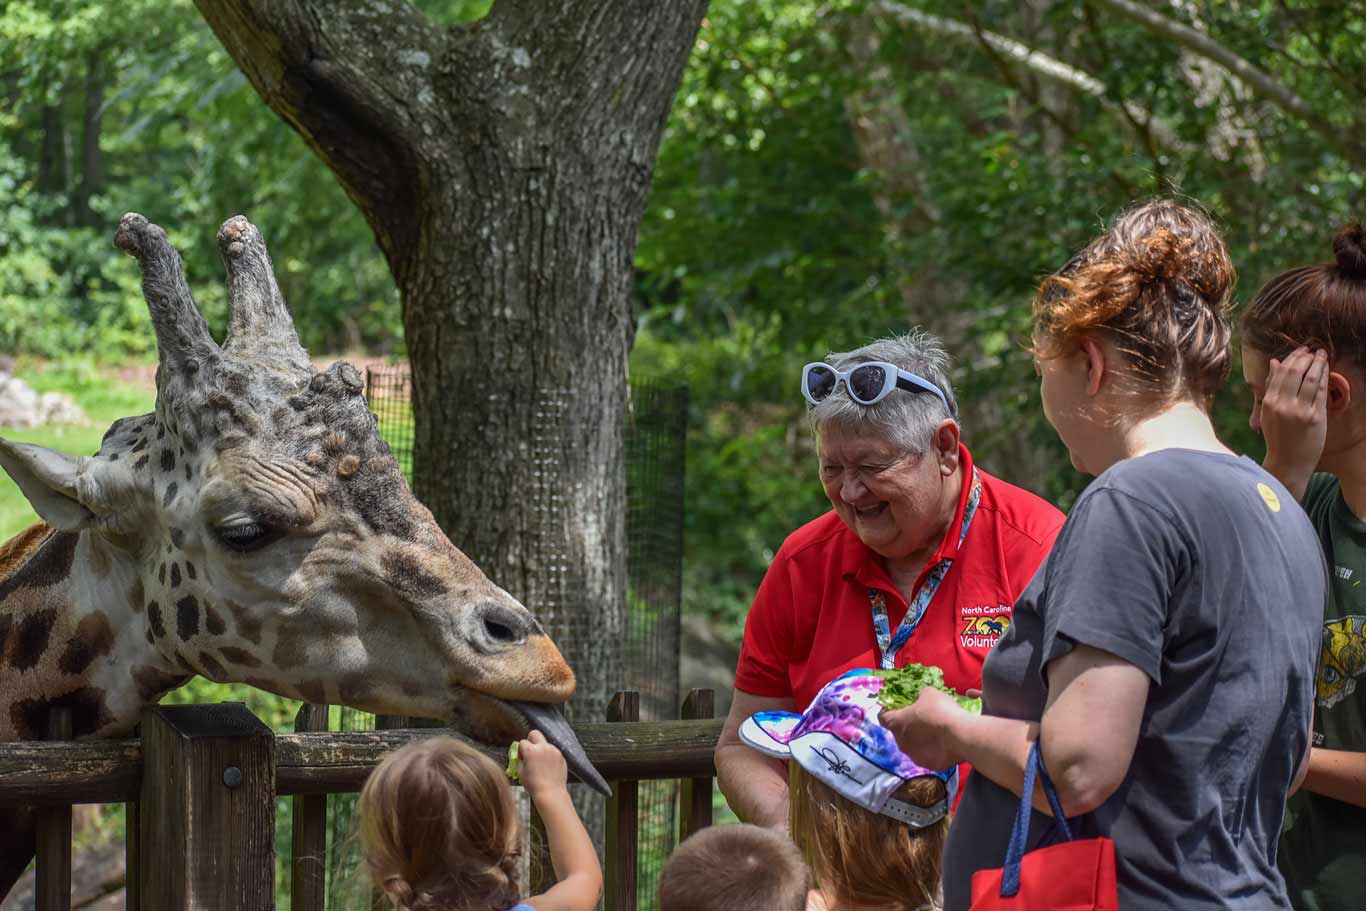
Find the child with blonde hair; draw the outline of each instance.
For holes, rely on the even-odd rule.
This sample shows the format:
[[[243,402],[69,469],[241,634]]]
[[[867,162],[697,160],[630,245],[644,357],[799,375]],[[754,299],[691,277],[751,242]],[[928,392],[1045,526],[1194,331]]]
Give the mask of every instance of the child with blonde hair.
[[[789,823],[791,835],[810,868],[816,887],[809,899],[808,911],[932,911],[939,908],[941,857],[958,779],[957,767],[940,772],[922,768],[900,750],[891,732],[880,724],[881,704],[877,698],[885,679],[873,670],[855,669],[824,686],[802,716],[784,712],[760,712],[745,721],[739,731],[742,741],[763,753],[789,761]]]
[[[521,781],[543,819],[557,884],[547,892],[522,900],[517,876],[521,830],[512,791],[502,768],[469,744],[444,736],[409,744],[386,757],[367,780],[359,799],[361,845],[371,877],[396,908],[408,911],[580,911],[595,907],[602,890],[602,875],[593,844],[574,808],[567,789],[567,766],[561,753],[536,730],[519,743]]]

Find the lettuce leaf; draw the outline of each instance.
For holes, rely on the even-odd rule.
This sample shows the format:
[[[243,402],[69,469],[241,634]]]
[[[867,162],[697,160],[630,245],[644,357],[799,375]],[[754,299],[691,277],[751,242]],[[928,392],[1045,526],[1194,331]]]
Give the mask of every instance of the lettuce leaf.
[[[891,710],[905,707],[915,702],[921,690],[927,686],[953,696],[962,708],[973,714],[981,714],[981,699],[962,696],[945,683],[941,667],[909,664],[904,667],[893,670],[879,670],[874,673],[885,682],[878,694],[878,699],[884,709]]]

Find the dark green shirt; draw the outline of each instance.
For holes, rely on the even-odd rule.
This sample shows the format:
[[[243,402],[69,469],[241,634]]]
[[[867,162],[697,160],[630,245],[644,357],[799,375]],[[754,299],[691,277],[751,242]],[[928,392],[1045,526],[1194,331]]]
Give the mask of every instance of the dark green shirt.
[[[1366,671],[1366,524],[1351,512],[1342,494],[1339,479],[1326,473],[1312,476],[1303,503],[1323,546],[1331,575],[1330,602],[1326,610],[1317,691],[1313,745],[1324,749],[1366,752],[1366,680],[1359,679]],[[1300,911],[1363,911],[1366,907],[1366,809],[1302,790],[1289,801],[1278,860],[1294,907]]]

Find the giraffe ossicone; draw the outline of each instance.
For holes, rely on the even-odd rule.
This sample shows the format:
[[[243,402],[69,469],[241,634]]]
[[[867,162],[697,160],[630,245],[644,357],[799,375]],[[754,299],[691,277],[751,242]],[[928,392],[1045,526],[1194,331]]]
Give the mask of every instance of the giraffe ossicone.
[[[84,457],[0,439],[0,464],[44,520],[0,547],[0,741],[42,738],[51,708],[70,707],[77,735],[116,736],[129,732],[143,707],[197,674],[222,682],[240,682],[296,699],[345,704],[364,710],[444,719],[487,743],[506,743],[536,726],[563,751],[577,777],[607,792],[558,709],[574,693],[574,674],[532,613],[489,579],[452,544],[410,490],[365,401],[360,373],[345,361],[317,372],[300,344],[259,231],[240,215],[225,222],[216,238],[226,268],[230,313],[225,341],[216,343],[190,294],[180,257],[161,228],[132,213],[119,224],[114,244],[138,260],[159,350],[155,412],[114,422],[95,456]]]

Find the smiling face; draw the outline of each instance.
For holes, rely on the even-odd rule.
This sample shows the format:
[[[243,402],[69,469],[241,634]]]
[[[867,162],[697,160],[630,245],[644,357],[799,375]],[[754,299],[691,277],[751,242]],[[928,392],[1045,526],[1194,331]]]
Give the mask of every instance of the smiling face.
[[[957,425],[951,421],[942,423],[934,444],[923,454],[910,454],[880,437],[863,435],[835,426],[823,428],[817,445],[822,485],[834,509],[847,526],[873,551],[892,561],[926,557],[939,545],[956,511],[959,487],[955,482],[959,466]]]

